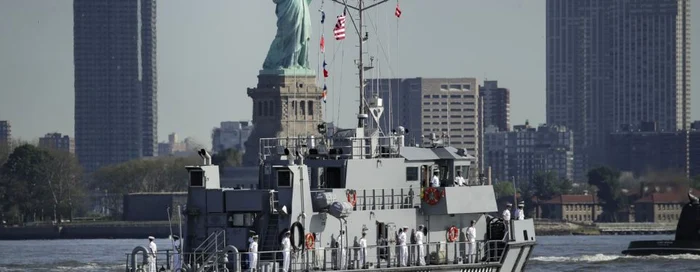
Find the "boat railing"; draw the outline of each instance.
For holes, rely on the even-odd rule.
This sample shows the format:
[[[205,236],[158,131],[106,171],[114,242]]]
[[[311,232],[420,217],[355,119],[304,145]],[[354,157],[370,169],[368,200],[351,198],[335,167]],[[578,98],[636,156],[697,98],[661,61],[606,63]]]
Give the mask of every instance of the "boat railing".
[[[226,247],[225,230],[217,230],[209,235],[189,256],[189,263],[196,263],[201,264],[202,268],[214,266],[218,266],[221,262],[220,263],[221,254],[218,254]]]
[[[417,190],[411,187],[405,187],[403,188],[379,188],[357,189],[347,189],[346,192],[347,200],[350,201],[357,200],[353,210],[378,210],[401,209],[411,209],[420,206],[420,190]],[[326,190],[315,190],[311,193],[320,192],[327,192],[334,189],[330,189]]]
[[[285,148],[289,150],[290,154],[294,154],[295,150],[302,152],[308,152],[309,148],[324,146],[326,151],[318,150],[318,154],[328,154],[342,158],[351,158],[355,154],[359,154],[360,148],[364,157],[399,157],[401,144],[398,136],[379,136],[375,137],[358,137],[328,138],[287,137],[279,138],[259,138],[260,148],[260,155],[263,160],[270,156],[277,155],[283,155]],[[335,152],[338,150],[343,150],[340,152]]]
[[[397,267],[401,266],[400,246],[393,244],[382,246],[366,246],[365,251],[366,257],[363,264],[360,255],[363,249],[358,246],[340,248],[332,247],[294,250],[290,252],[290,271],[333,270],[372,269]],[[473,255],[468,254],[469,243],[465,242],[447,242],[443,241],[423,244],[425,258],[423,264],[419,261],[419,245],[413,244],[407,245],[408,251],[405,265],[410,266],[424,265],[433,267],[446,266],[465,266],[498,267],[506,245],[501,241],[477,241],[474,245]],[[274,257],[270,259],[258,259],[256,271],[277,271],[283,268],[283,251],[257,252],[257,256],[267,255]],[[241,261],[240,266],[243,270],[250,269],[249,259],[250,253],[242,252],[240,258],[235,258]],[[494,250],[500,246],[499,250]]]
[[[365,247],[366,257],[363,264],[361,259],[362,247],[356,246],[340,247],[302,248],[290,251],[290,259],[291,271],[332,270],[348,270],[362,268],[371,269],[401,267],[400,246],[393,243],[389,245],[374,245]],[[424,265],[435,268],[452,266],[465,267],[473,266],[486,267],[499,267],[505,250],[506,244],[499,240],[475,241],[472,255],[468,254],[469,242],[432,242],[423,244]],[[215,261],[220,265],[218,271],[247,271],[251,269],[249,261],[252,253],[244,252],[232,253],[225,248],[218,250],[216,255],[222,257]],[[257,271],[279,271],[283,265],[283,250],[258,252]],[[207,266],[206,262],[197,257],[198,253],[180,253],[182,262],[180,271],[217,271],[215,267]],[[173,251],[169,250],[158,251],[156,262],[156,270],[175,271],[176,265],[173,261]],[[149,271],[147,260],[138,255],[127,254],[126,272],[133,272]],[[405,265],[414,267],[422,264],[419,260],[419,245],[415,244],[407,245],[408,252]],[[272,256],[261,260],[262,256]],[[229,270],[223,269],[225,263]]]

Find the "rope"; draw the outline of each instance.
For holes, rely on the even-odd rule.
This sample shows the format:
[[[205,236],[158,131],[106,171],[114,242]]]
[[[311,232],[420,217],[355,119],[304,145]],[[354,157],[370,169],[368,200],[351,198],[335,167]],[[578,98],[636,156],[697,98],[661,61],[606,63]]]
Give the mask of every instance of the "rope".
[[[324,5],[324,0],[321,1],[320,11],[322,19],[319,21],[321,32],[319,44],[322,40],[324,42],[323,47],[323,51],[322,53],[320,49],[318,52],[317,61],[318,61],[317,66],[317,71],[319,71],[323,74],[323,71],[321,71],[321,65],[322,61],[325,61],[325,41],[324,37],[325,31],[325,13],[323,9]],[[327,107],[324,102],[323,92],[320,100],[322,100],[318,102],[324,104],[322,106],[324,111],[323,114],[325,116],[327,116]],[[324,76],[322,82],[318,82],[323,84],[322,85],[322,86],[326,86],[326,79]],[[321,58],[321,54],[323,54],[323,58]],[[322,90],[322,92],[324,91],[326,90]]]
[[[396,37],[397,41],[396,43],[397,49],[396,51],[400,53],[400,48],[399,29],[399,25],[400,19],[398,16],[396,19]],[[397,98],[397,102],[398,112],[401,113],[401,104],[400,100],[401,96],[399,95]],[[400,70],[400,57],[397,57],[397,75],[395,76],[399,77],[400,76],[398,70],[399,68]],[[401,88],[401,83],[397,84],[397,93],[401,94],[400,86]],[[411,124],[411,116],[409,113],[408,117],[408,121],[407,119],[408,124]],[[397,0],[397,9],[399,5],[399,0]]]

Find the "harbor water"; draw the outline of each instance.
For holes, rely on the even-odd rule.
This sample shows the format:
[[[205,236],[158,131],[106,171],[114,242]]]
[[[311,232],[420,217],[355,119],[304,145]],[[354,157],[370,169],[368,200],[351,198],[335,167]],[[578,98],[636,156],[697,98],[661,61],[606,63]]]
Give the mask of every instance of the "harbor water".
[[[689,255],[636,257],[621,256],[620,253],[631,240],[645,240],[674,239],[669,235],[645,236],[547,236],[538,238],[538,244],[525,271],[617,271],[696,271],[700,265],[700,256]],[[115,240],[100,239],[96,240],[39,240],[17,241],[0,241],[0,272],[51,271],[124,271],[125,254],[137,246],[146,244],[147,240]],[[161,251],[171,247],[168,241],[162,239],[156,241]]]

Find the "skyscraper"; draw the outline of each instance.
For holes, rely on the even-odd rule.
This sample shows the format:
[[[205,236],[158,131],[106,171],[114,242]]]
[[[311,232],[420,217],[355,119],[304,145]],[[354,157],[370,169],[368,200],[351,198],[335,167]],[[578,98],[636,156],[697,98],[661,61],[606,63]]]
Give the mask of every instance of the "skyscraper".
[[[485,128],[493,126],[499,129],[499,131],[510,131],[510,91],[506,88],[498,87],[498,81],[484,81],[483,86],[479,86],[479,96],[482,102],[481,109],[482,110],[483,126]]]
[[[9,122],[10,121],[3,120],[1,121],[0,122],[0,145],[9,145],[11,141],[11,126]]]
[[[75,143],[74,138],[72,138],[67,135],[63,135],[60,133],[54,132],[56,133],[48,133],[43,137],[39,138],[39,146],[43,148],[52,149],[67,152],[73,154],[75,151]]]
[[[481,170],[481,151],[480,136],[481,132],[479,102],[479,88],[476,78],[411,78],[369,79],[365,89],[365,95],[369,98],[377,95],[384,100],[384,112],[379,121],[379,127],[386,135],[401,125],[410,131],[405,142],[410,145],[427,143],[430,133],[447,137],[446,143],[457,148],[465,148],[469,154],[476,158],[477,169]],[[368,127],[375,127],[374,121],[370,119]]]
[[[661,129],[674,131],[683,128],[683,122],[688,123],[690,107],[690,36],[690,0],[639,0],[635,1],[609,0],[548,0],[546,25],[547,45],[547,114],[547,124],[564,125],[574,131],[575,177],[583,180],[586,171],[604,161],[607,135],[623,126],[646,121],[656,121]]]
[[[97,0],[74,0],[74,56],[75,78],[75,122],[76,152],[81,163],[89,173],[104,166],[146,156],[153,156],[157,149],[157,84],[156,61],[156,0],[125,0],[119,1]]]

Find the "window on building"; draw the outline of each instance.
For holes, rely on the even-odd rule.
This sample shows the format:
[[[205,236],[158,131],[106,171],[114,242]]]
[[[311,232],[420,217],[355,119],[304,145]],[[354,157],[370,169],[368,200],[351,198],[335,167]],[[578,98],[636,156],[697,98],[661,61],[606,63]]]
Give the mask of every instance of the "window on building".
[[[303,116],[307,115],[306,114],[306,105],[305,101],[300,101],[300,114]]]
[[[314,106],[314,102],[312,101],[308,101],[308,114],[312,116],[313,116],[314,112],[313,108]]]

